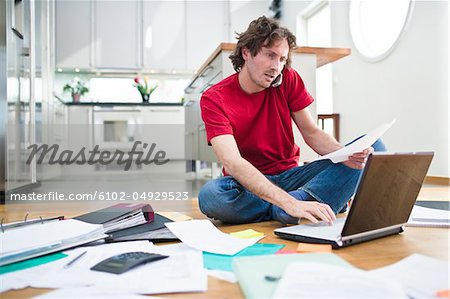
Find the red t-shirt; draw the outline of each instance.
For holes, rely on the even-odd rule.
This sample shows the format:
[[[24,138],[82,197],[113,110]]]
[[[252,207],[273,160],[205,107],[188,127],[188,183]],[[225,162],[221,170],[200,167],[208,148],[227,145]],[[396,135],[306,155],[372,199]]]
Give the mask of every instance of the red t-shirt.
[[[300,149],[294,142],[291,113],[301,110],[310,105],[314,100],[305,87],[303,81],[297,72],[291,68],[285,67],[282,84],[278,87],[269,87],[260,92],[251,95],[241,89],[238,79],[238,73],[229,76],[203,93],[200,104],[201,108],[202,118],[205,124],[208,145],[210,140],[216,136],[229,134],[234,136],[241,155],[245,159],[264,174],[279,174],[298,165]]]

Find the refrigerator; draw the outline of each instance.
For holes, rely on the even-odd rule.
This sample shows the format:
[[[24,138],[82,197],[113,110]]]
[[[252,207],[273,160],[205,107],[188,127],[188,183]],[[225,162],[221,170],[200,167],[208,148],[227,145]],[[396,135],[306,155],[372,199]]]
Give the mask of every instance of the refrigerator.
[[[36,174],[36,160],[28,161],[29,156],[28,147],[36,142],[36,118],[38,114],[36,102],[36,42],[35,35],[36,29],[35,0],[1,0],[0,5],[0,141],[0,200],[4,203],[10,193],[22,193],[38,185]]]

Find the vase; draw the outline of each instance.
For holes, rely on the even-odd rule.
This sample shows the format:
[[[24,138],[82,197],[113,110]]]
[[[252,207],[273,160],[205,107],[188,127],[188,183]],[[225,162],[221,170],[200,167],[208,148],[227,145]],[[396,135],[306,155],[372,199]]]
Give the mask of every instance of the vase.
[[[81,95],[76,93],[75,93],[71,95],[73,96],[72,97],[73,103],[79,103]]]
[[[148,103],[149,101],[150,95],[148,94],[141,94],[142,100],[144,103]]]

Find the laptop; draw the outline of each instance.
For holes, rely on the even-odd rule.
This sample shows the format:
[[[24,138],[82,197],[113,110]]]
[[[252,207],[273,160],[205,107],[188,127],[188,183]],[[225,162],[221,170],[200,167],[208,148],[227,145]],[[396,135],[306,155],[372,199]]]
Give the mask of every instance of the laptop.
[[[356,193],[347,216],[343,218],[338,218],[331,227],[327,223],[297,225],[279,228],[274,231],[276,235],[282,238],[301,242],[325,244],[331,244],[335,249],[403,232],[403,228],[409,217],[426,175],[433,157],[434,152],[398,153],[389,153],[383,152],[370,155],[359,181]]]

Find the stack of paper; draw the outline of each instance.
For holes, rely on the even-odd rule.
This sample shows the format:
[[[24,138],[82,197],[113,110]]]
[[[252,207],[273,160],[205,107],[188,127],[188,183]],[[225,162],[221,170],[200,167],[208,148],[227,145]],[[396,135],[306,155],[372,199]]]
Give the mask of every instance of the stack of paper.
[[[73,247],[107,237],[104,233],[103,225],[91,224],[76,220],[62,220],[64,221],[50,222],[39,224],[34,224],[6,230],[0,233],[0,246],[1,250],[0,257],[0,266],[42,255]]]
[[[423,207],[415,205],[413,209],[409,219],[407,223],[407,226],[436,227],[450,227],[450,211],[438,209]]]
[[[156,213],[153,222],[143,224],[125,229],[110,233],[108,239],[107,237],[106,242],[117,242],[139,240],[149,240],[153,242],[166,241],[172,241],[177,240],[176,236],[175,236],[165,227],[165,223],[173,221]]]
[[[413,254],[394,264],[378,269],[370,271],[373,274],[395,281],[401,284],[410,298],[435,298],[438,292],[449,290],[449,274],[448,263],[433,258],[418,254]]]
[[[278,282],[288,265],[295,262],[312,263],[317,263],[335,265],[341,268],[352,266],[341,258],[334,254],[318,253],[305,253],[303,254],[293,254],[271,255],[244,257],[240,257],[233,259],[233,270],[238,279],[241,288],[244,294],[247,299],[266,298],[271,298],[276,288]]]
[[[93,224],[101,224],[105,227],[105,232],[108,233],[151,222],[154,220],[154,212],[152,208],[149,204],[137,203],[121,203],[115,205],[75,217],[74,219]]]
[[[27,287],[46,288],[80,288],[91,287],[99,289],[108,288],[118,294],[122,294],[121,298],[128,294],[150,294],[184,292],[198,292],[207,290],[207,275],[203,267],[202,256],[201,252],[190,248],[182,244],[163,246],[155,246],[147,241],[113,243],[74,249],[65,253],[70,256],[66,259],[57,260],[51,263],[20,271],[4,274],[1,278],[0,291]],[[170,257],[139,266],[119,275],[109,273],[89,270],[96,264],[105,259],[118,254],[133,251],[139,251],[157,253],[166,255]],[[66,264],[84,251],[88,251],[85,255],[70,267],[66,268]]]
[[[296,262],[288,265],[277,287],[273,298],[365,298],[369,297],[376,298],[407,298],[405,293],[400,285],[391,280],[384,278],[375,276],[370,273],[354,268],[345,268],[337,266],[315,263]]]

